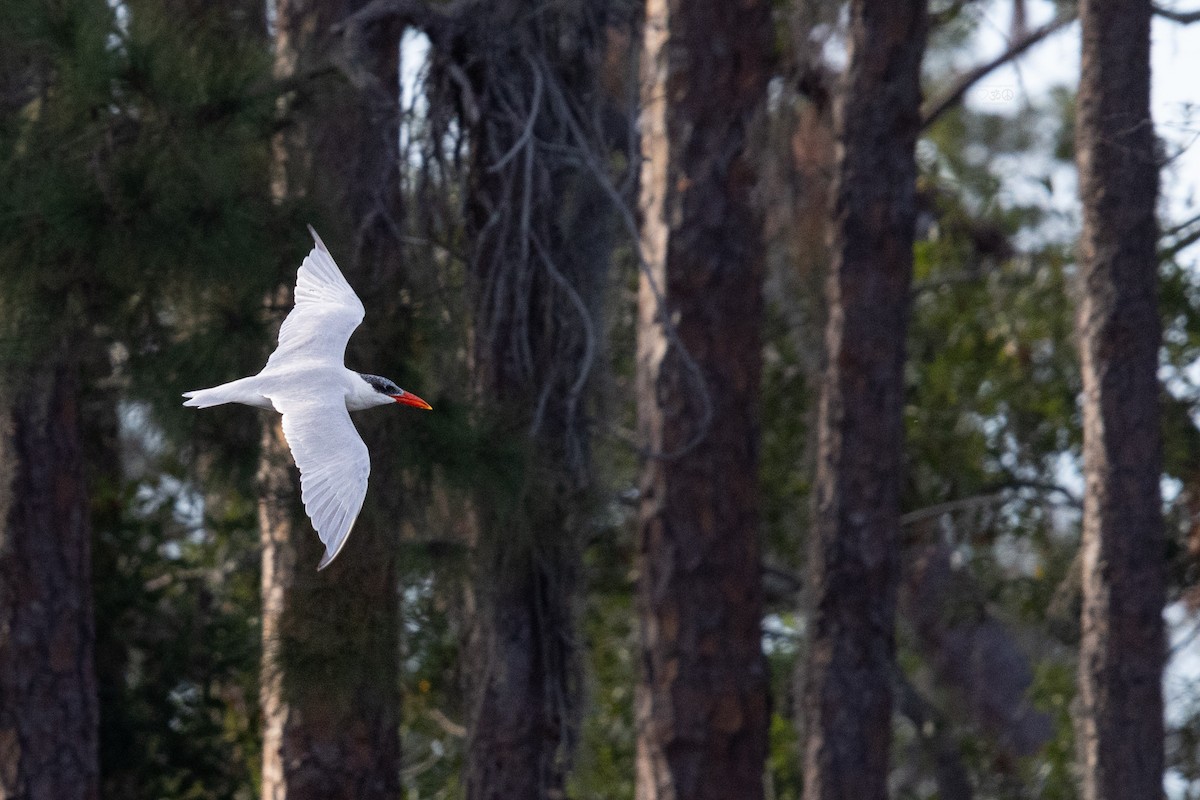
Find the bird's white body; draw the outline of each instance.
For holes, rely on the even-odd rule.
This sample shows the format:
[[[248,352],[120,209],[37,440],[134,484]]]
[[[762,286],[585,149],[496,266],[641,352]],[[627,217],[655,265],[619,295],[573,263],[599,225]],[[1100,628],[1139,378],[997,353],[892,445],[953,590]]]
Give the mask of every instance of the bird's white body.
[[[237,403],[270,410],[278,410],[269,398],[274,393],[287,393],[291,387],[301,385],[310,388],[317,384],[330,387],[343,393],[348,411],[358,411],[395,402],[390,396],[382,395],[362,378],[360,374],[342,366],[339,371],[330,372],[297,370],[272,370],[269,365],[259,374],[240,379],[212,388],[190,392],[185,395],[190,398],[184,405],[201,408],[230,403]]]
[[[349,412],[397,402],[428,409],[428,404],[385,379],[352,371],[343,366],[347,340],[365,317],[365,309],[312,227],[315,246],[299,269],[295,291],[295,307],[281,326],[278,346],[260,373],[215,387],[186,393],[186,406],[202,408],[233,402],[281,412],[284,433],[300,472],[304,507],[327,550],[318,568],[325,568],[343,548],[364,501],[370,468],[369,452],[349,418]]]

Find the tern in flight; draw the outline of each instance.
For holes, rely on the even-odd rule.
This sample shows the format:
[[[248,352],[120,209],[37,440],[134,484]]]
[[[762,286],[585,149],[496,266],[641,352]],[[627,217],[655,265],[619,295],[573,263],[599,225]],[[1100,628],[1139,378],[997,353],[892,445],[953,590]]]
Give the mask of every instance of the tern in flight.
[[[365,498],[370,468],[369,452],[350,419],[349,412],[394,403],[430,410],[429,404],[386,378],[352,371],[343,366],[347,342],[366,314],[362,303],[345,279],[318,234],[309,226],[315,245],[299,269],[294,293],[295,305],[280,327],[277,347],[260,373],[211,388],[184,393],[185,406],[201,408],[236,402],[281,412],[283,431],[301,476],[302,503],[326,550],[317,570],[326,567],[342,551]]]

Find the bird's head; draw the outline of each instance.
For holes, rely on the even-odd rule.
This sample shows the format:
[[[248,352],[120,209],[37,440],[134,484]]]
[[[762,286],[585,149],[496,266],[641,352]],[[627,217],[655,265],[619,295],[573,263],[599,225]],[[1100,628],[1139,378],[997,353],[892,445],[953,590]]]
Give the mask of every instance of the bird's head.
[[[394,402],[427,410],[431,410],[431,406],[427,402],[413,394],[402,389],[389,379],[373,375],[359,373],[363,380],[379,395],[382,402],[386,404],[388,398]]]

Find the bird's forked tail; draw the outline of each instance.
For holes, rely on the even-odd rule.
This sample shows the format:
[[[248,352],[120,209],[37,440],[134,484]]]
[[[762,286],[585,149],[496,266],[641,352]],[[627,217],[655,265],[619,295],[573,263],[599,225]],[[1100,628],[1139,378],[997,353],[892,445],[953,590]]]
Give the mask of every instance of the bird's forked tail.
[[[239,403],[258,407],[271,408],[271,402],[257,390],[257,379],[253,376],[210,388],[186,392],[182,396],[188,399],[182,404],[188,407],[205,408],[230,403]]]

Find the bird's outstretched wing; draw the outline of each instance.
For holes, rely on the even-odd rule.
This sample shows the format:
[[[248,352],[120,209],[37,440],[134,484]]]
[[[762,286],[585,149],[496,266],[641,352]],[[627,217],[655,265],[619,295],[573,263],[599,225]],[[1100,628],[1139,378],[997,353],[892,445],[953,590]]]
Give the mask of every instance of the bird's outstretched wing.
[[[271,401],[282,416],[283,431],[301,475],[302,500],[306,511],[326,550],[317,570],[323,569],[336,557],[344,545],[361,509],[366,493],[370,468],[369,452],[351,420],[343,396],[312,393],[295,396],[270,396]]]
[[[364,305],[347,282],[315,230],[309,226],[315,245],[300,267],[294,293],[295,306],[281,326],[277,348],[268,360],[267,368],[282,368],[294,361],[310,365],[343,365],[346,345],[351,335],[365,317]]]

